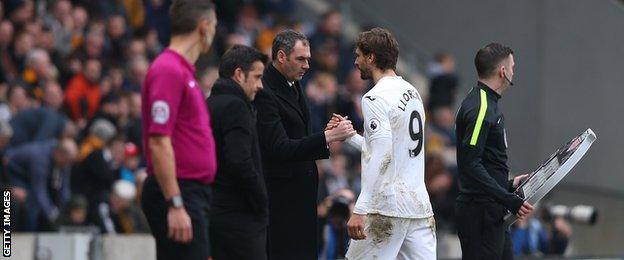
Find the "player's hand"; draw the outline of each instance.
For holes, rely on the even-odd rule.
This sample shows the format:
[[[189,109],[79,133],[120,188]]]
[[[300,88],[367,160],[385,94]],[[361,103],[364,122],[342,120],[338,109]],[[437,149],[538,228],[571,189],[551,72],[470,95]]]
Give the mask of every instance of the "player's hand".
[[[361,215],[354,213],[353,213],[349,220],[347,224],[348,232],[349,236],[355,240],[361,240],[366,239],[366,235],[364,231],[364,226],[366,219],[366,215]]]
[[[332,117],[328,123],[327,124],[325,130],[330,130],[338,126],[339,122],[348,119],[348,116],[342,117],[341,115],[333,113]]]
[[[168,223],[168,237],[173,240],[177,242],[183,243],[187,243],[191,241],[193,237],[192,230],[192,225],[191,220],[188,214],[184,208],[174,208],[172,207],[168,209],[167,219]]]
[[[524,174],[514,177],[512,186],[513,188],[517,188],[521,182],[522,182],[529,177],[529,174]]]
[[[327,143],[330,143],[336,141],[344,141],[345,139],[350,137],[356,134],[356,132],[353,128],[351,121],[347,120],[346,120],[339,122],[338,126],[330,130],[326,130],[325,133]]]
[[[516,215],[519,219],[523,219],[533,212],[534,208],[531,204],[525,201],[518,211]]]

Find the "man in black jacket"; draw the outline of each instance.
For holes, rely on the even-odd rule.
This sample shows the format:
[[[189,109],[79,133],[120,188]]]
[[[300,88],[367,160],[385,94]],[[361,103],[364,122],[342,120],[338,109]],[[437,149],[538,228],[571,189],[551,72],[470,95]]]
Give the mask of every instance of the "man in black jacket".
[[[262,78],[264,67],[269,57],[250,47],[235,45],[223,55],[219,69],[219,78],[215,83],[210,96],[207,100],[207,105],[212,117],[212,127],[217,149],[217,173],[214,185],[210,230],[211,251],[215,260],[224,259],[266,259],[266,234],[268,222],[268,198],[262,173],[260,152],[256,127],[256,113],[252,102],[256,94],[262,87]]]
[[[270,259],[317,259],[317,211],[318,173],[315,160],[329,158],[329,143],[336,141],[342,141],[356,133],[349,120],[342,121],[336,128],[318,133],[310,133],[310,112],[299,82],[309,68],[310,48],[307,38],[301,33],[291,30],[286,30],[279,33],[273,41],[272,52],[272,62],[265,71],[263,78],[264,89],[258,93],[255,102],[258,112],[258,120],[257,125],[269,200],[269,220],[268,253]]]
[[[503,114],[497,105],[502,93],[512,85],[514,63],[513,52],[510,48],[497,43],[491,43],[479,50],[475,58],[475,65],[478,73],[479,81],[462,103],[456,118],[457,154],[459,173],[459,194],[456,204],[456,212],[458,235],[460,239],[463,259],[512,259],[511,244],[508,229],[504,224],[503,218],[508,211],[524,219],[534,208],[511,191],[528,175],[520,175],[508,181],[509,169],[507,165],[507,145]]]

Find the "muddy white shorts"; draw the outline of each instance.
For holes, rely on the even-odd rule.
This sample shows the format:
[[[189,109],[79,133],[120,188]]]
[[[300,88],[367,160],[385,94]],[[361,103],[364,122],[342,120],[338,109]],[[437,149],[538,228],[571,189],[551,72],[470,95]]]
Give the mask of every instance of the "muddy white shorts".
[[[388,260],[397,259],[407,259],[411,260],[416,259],[436,259],[436,246],[435,221],[433,217],[420,219],[411,219],[390,217],[379,215],[369,214],[366,220],[364,230],[367,237],[365,240],[350,240],[350,244],[345,258],[349,260],[370,259]]]

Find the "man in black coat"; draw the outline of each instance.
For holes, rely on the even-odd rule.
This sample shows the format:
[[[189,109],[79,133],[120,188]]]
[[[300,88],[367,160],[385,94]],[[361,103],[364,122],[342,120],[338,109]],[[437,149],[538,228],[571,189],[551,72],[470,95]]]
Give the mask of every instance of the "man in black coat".
[[[256,94],[262,87],[262,76],[268,57],[251,47],[236,45],[226,52],[221,59],[219,71],[220,77],[215,83],[210,96],[206,102],[212,117],[212,127],[217,149],[217,173],[213,188],[214,195],[210,220],[210,231],[211,251],[215,260],[226,259],[266,259],[266,242],[268,219],[268,197],[262,173],[260,151],[256,127],[256,113],[252,102]]]
[[[350,121],[346,120],[333,129],[317,133],[310,133],[310,112],[299,81],[308,69],[311,56],[309,42],[303,34],[292,30],[287,30],[279,33],[273,41],[272,52],[272,62],[265,71],[263,78],[264,89],[258,93],[255,102],[258,112],[258,120],[257,125],[269,200],[269,219],[268,254],[270,259],[317,259],[317,207],[318,173],[315,160],[329,158],[329,143],[336,141],[342,141],[355,134]]]

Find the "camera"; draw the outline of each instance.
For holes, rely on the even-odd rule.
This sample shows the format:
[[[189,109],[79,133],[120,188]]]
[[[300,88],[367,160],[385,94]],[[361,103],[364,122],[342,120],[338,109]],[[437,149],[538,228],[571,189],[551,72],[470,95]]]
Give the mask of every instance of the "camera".
[[[339,219],[344,221],[346,223],[350,216],[350,205],[352,202],[352,200],[346,197],[339,195],[332,198],[332,204],[328,212],[328,218],[332,219],[333,218]]]
[[[561,217],[576,223],[588,225],[593,225],[597,222],[598,216],[598,212],[596,208],[592,206],[584,205],[567,206],[563,205],[545,205],[543,213],[543,219],[549,222],[553,221],[556,217]]]

